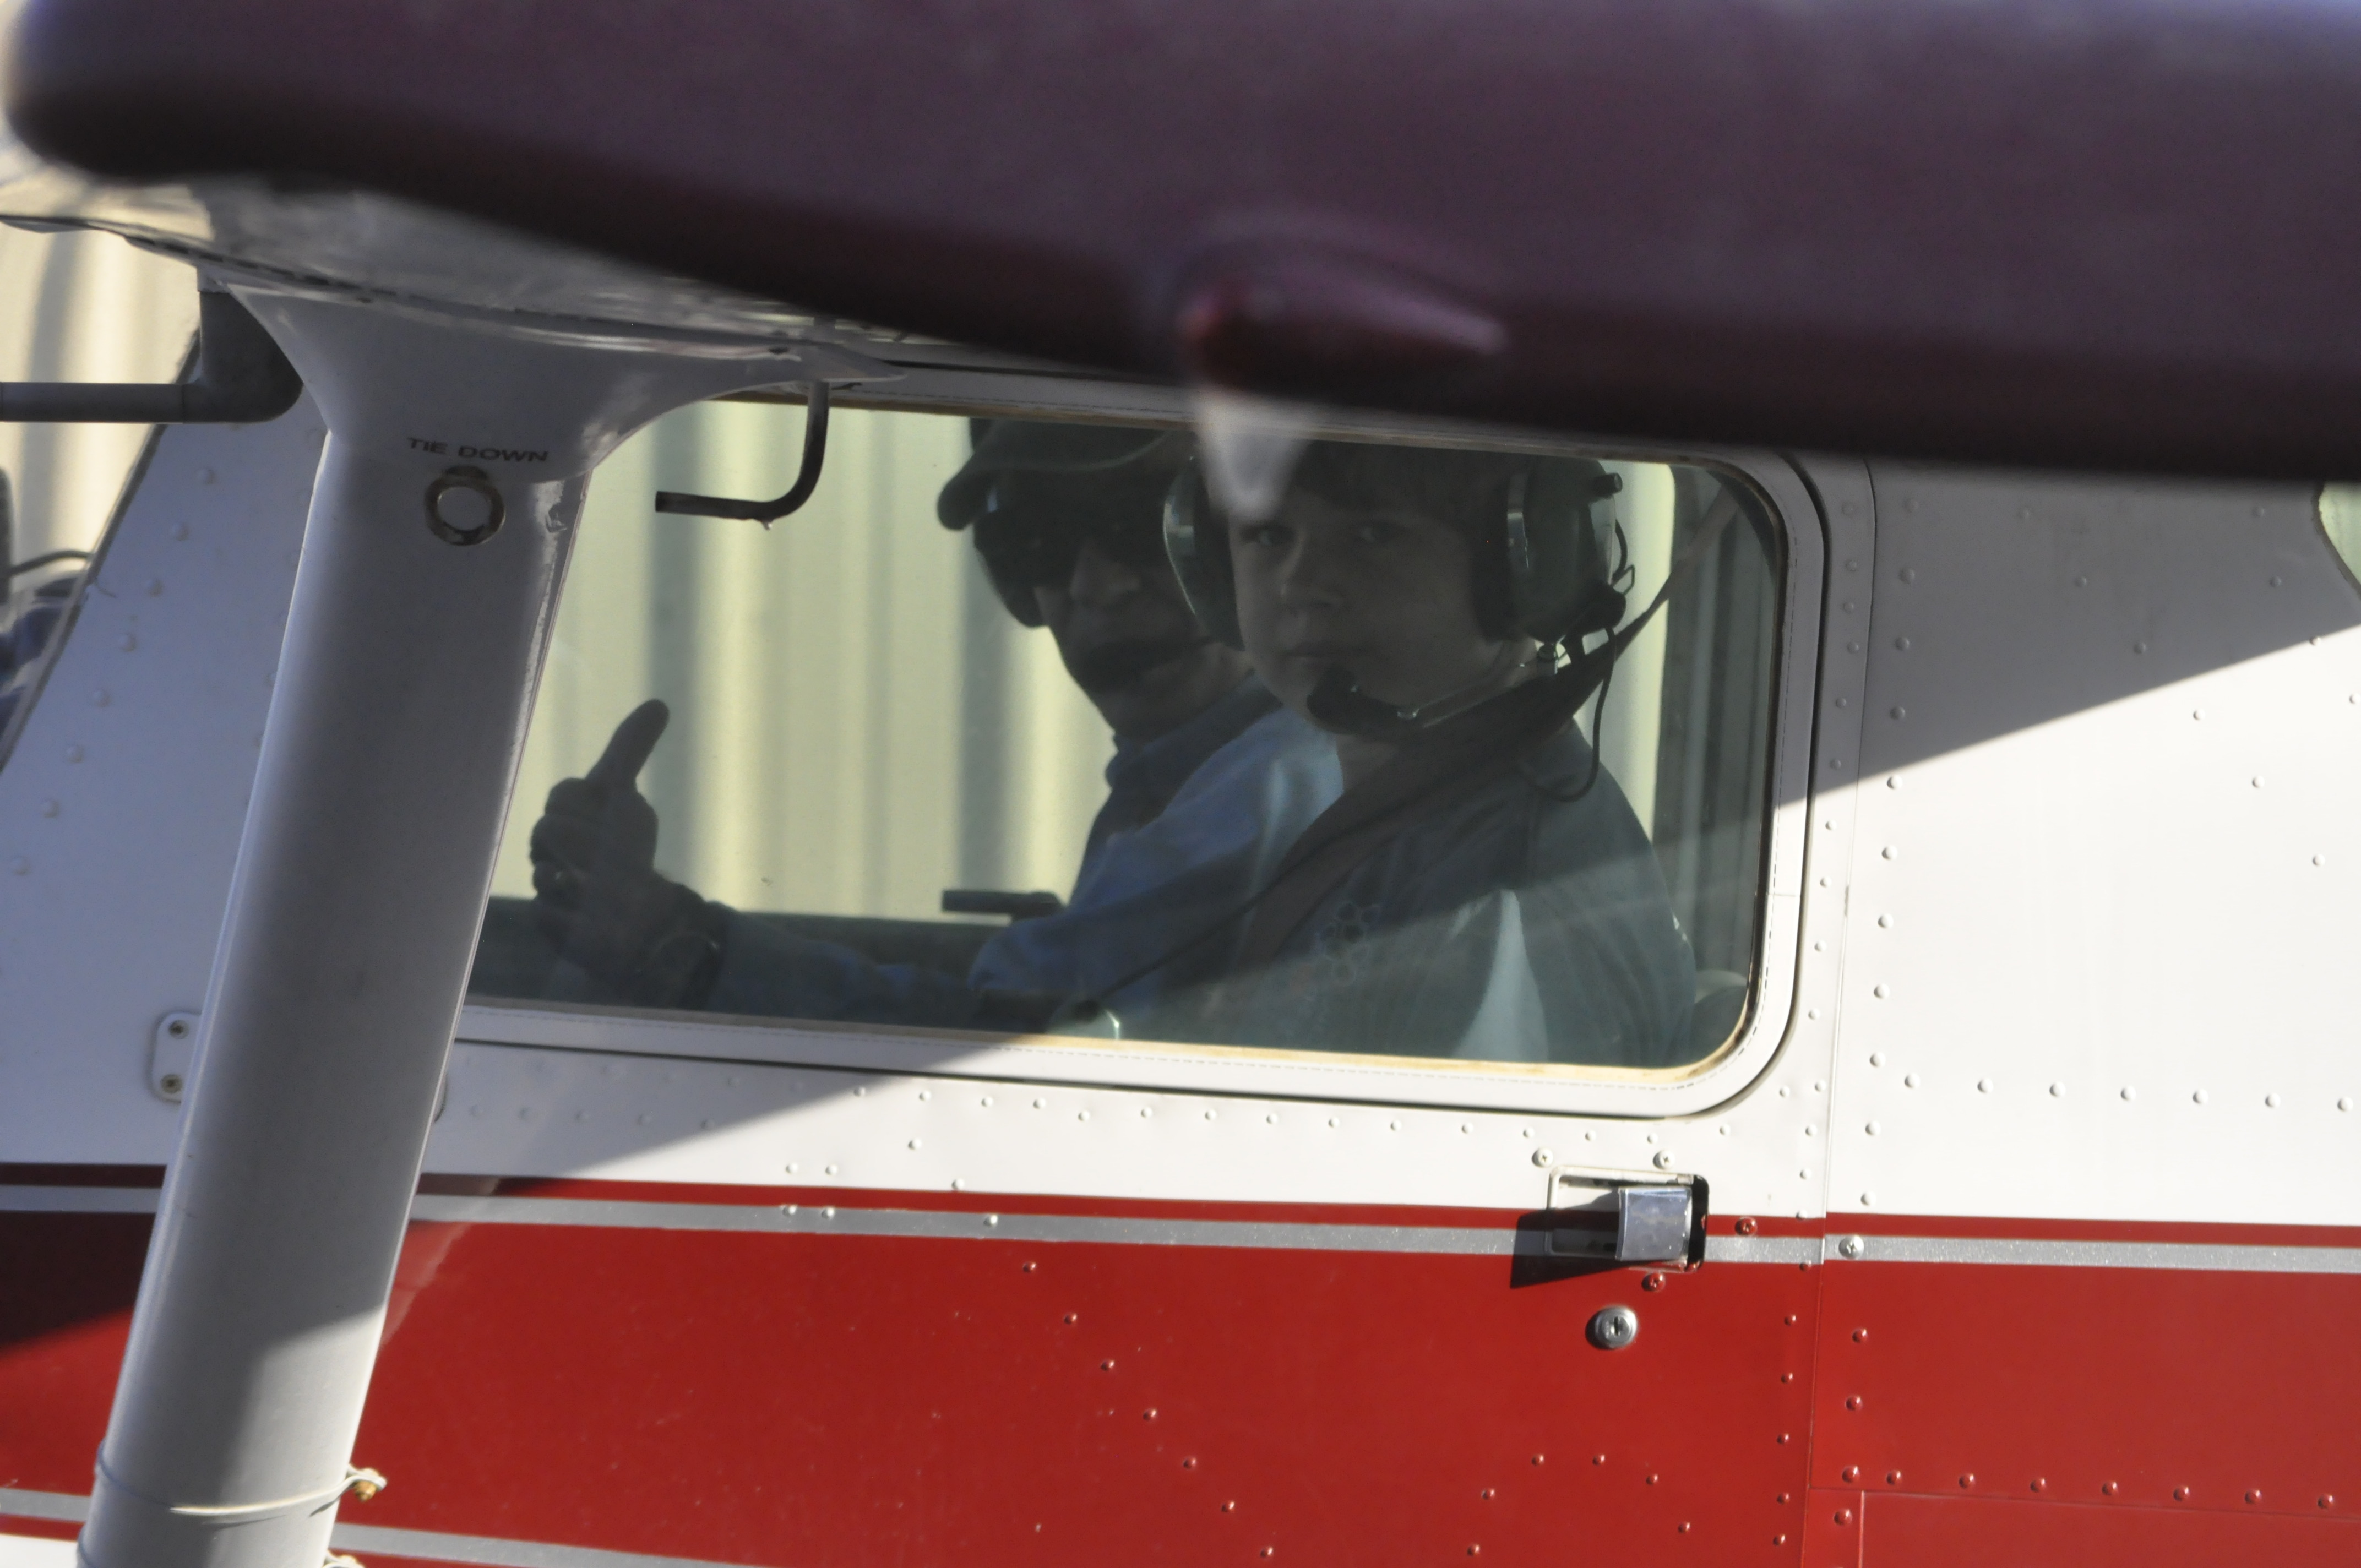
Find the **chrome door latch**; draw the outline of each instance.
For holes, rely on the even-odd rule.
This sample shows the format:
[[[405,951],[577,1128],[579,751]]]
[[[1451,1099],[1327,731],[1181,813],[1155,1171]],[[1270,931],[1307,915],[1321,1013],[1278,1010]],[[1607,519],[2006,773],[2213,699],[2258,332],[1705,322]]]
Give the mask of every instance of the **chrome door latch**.
[[[1625,1263],[1702,1263],[1707,1207],[1707,1184],[1698,1178],[1675,1174],[1560,1168],[1552,1171],[1549,1196],[1548,1251],[1554,1255],[1594,1257]]]

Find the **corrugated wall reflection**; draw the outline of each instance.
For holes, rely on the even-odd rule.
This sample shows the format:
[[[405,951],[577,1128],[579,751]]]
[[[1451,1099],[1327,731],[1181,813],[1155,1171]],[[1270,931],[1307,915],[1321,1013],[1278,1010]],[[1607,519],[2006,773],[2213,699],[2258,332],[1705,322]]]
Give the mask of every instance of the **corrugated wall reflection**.
[[[671,704],[674,721],[641,781],[663,821],[659,867],[704,894],[743,908],[935,919],[946,886],[1067,889],[1112,751],[1105,726],[1064,673],[1048,634],[1016,625],[985,585],[968,542],[936,523],[934,496],[968,452],[967,422],[950,417],[839,411],[821,488],[808,507],[767,532],[755,524],[652,514],[657,488],[757,496],[785,489],[801,443],[801,410],[763,403],[714,403],[677,411],[635,437],[603,466],[594,481],[494,887],[500,894],[530,895],[527,836],[550,785],[589,766],[620,718],[650,696]]]
[[[87,233],[51,236],[0,227],[0,379],[154,381],[172,379],[189,349],[196,321],[196,273],[184,264],[150,256],[111,236]],[[131,425],[0,424],[0,464],[13,485],[16,516],[11,558],[21,561],[60,548],[92,549],[107,521],[149,427]]]

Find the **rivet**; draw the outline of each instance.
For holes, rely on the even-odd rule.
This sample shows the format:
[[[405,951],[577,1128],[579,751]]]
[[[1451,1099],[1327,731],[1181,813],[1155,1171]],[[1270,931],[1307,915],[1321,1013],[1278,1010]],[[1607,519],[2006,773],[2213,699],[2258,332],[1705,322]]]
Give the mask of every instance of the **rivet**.
[[[1154,1420],[1159,1413],[1157,1408],[1149,1408],[1143,1412],[1143,1420]]]
[[[1894,641],[1894,647],[1900,651],[1908,651],[1912,645],[1911,640],[1906,636],[1899,636]]]
[[[161,578],[151,578],[146,586],[146,592],[150,597],[159,597],[165,592],[165,586]]]
[[[1853,1483],[1858,1481],[1860,1475],[1858,1466],[1846,1466],[1841,1474],[1841,1479],[1847,1483]]]
[[[1197,1462],[1194,1457],[1188,1457],[1181,1460],[1181,1467],[1186,1468],[1195,1468]]]
[[[2112,1480],[2103,1484],[2101,1489],[2103,1495],[2111,1497],[2116,1495],[2118,1488],[2117,1484]]]
[[[1972,1473],[1963,1473],[1959,1478],[1959,1485],[1962,1489],[1972,1487],[1975,1478]]]
[[[991,1108],[994,1103],[994,1097],[988,1094],[981,1097],[980,1105],[984,1108]]]
[[[2147,652],[2148,644],[2144,641],[2135,641],[2132,651],[2136,654],[2144,655]]]
[[[1533,1165],[1547,1169],[1554,1162],[1554,1156],[1552,1150],[1545,1148],[1535,1149],[1532,1157]]]
[[[92,695],[91,701],[93,707],[103,708],[111,703],[111,695],[105,688],[96,689]]]
[[[2274,575],[2269,580],[2269,585],[2274,587],[2283,587],[2283,578],[2279,576]]]
[[[84,754],[83,749],[78,745],[71,745],[65,750],[64,759],[69,764],[79,763],[83,760]]]
[[[2185,1486],[2175,1487],[2173,1496],[2176,1500],[2184,1501],[2188,1500],[2191,1494],[2191,1489]]]
[[[918,1150],[921,1146],[921,1140],[915,1138],[908,1140],[907,1147],[912,1150]]]
[[[1115,1364],[1114,1360],[1109,1359],[1102,1362],[1102,1370],[1107,1371],[1111,1371],[1115,1369]]]
[[[1389,1132],[1398,1132],[1400,1128],[1400,1124],[1399,1120],[1389,1120],[1388,1126]]]
[[[1033,1109],[1045,1109],[1048,1102],[1043,1098],[1037,1098],[1032,1102]]]
[[[839,1167],[835,1164],[829,1164],[824,1167],[824,1174],[832,1176],[838,1174]]]
[[[1868,1058],[1869,1063],[1872,1068],[1881,1068],[1884,1063],[1884,1054],[1881,1051],[1872,1051]]]
[[[1873,1120],[1864,1124],[1864,1131],[1867,1135],[1876,1136],[1880,1130],[1880,1124]]]
[[[855,1098],[866,1097],[867,1090],[866,1086],[857,1086],[853,1091]]]
[[[1798,1314],[1790,1313],[1785,1316],[1784,1321],[1787,1326],[1795,1326],[1798,1321]]]
[[[1898,790],[1900,785],[1898,775],[1889,775],[1886,781],[1886,786],[1891,790]]]
[[[1679,1524],[1677,1528],[1679,1533],[1688,1533],[1691,1529],[1691,1523],[1685,1521]]]
[[[54,818],[60,814],[60,805],[55,798],[42,800],[39,806],[39,814],[45,817]]]
[[[1896,1470],[1888,1472],[1886,1478],[1886,1484],[1890,1486],[1898,1486],[1902,1480],[1902,1473]]]
[[[2199,1089],[2192,1091],[2191,1099],[2194,1103],[2202,1104],[2208,1101],[2208,1091],[2203,1089]]]
[[[1856,612],[1857,606],[1854,600],[1845,600],[1842,606],[1844,612],[1849,614]]]
[[[2046,1479],[2037,1477],[2030,1482],[2030,1490],[2037,1493],[2046,1490]]]
[[[2325,1509],[2333,1507],[2334,1503],[2334,1498],[2333,1495],[2323,1494],[2317,1500],[2317,1507]]]
[[[2064,1091],[2064,1085],[2060,1082],[2053,1082],[2049,1087],[2049,1094],[2053,1097],[2062,1097]]]
[[[1881,983],[1872,987],[1872,996],[1883,1000],[1890,995],[1890,989],[1886,984]]]
[[[1894,719],[1899,721],[1906,718],[1907,709],[1903,706],[1898,705],[1890,709],[1890,717]]]
[[[2265,788],[2265,778],[2261,775],[2255,775],[2250,782],[2252,787],[2257,789]]]
[[[1741,1217],[1736,1222],[1735,1230],[1738,1234],[1750,1236],[1755,1234],[1758,1228],[1757,1221],[1752,1217]]]
[[[984,1224],[989,1227],[996,1227],[1000,1223],[1000,1216],[996,1214],[987,1214],[984,1218]]]
[[[1781,1374],[1780,1381],[1784,1384],[1790,1384],[1794,1381],[1795,1374],[1791,1371]]]
[[[1905,1075],[1903,1081],[1905,1089],[1914,1089],[1919,1086],[1919,1080],[1917,1075],[1914,1073]]]
[[[2312,863],[2316,867],[2325,866],[2325,856],[2317,854],[2312,858]]]
[[[1874,1200],[1872,1192],[1863,1191],[1860,1197],[1861,1205],[1865,1208],[1873,1206]]]
[[[1236,1506],[1235,1501],[1225,1501],[1222,1507],[1222,1511],[1226,1512],[1234,1511]]]
[[[1895,846],[1889,846],[1883,847],[1881,852],[1882,858],[1891,861],[1897,858],[1898,851]]]
[[[1860,1395],[1848,1397],[1845,1407],[1850,1410],[1858,1410],[1862,1408],[1863,1400]]]
[[[1459,1131],[1464,1135],[1468,1135],[1473,1133],[1473,1124],[1464,1123],[1460,1126]]]
[[[1849,697],[1839,696],[1835,699],[1834,706],[1839,709],[1849,708]]]
[[[1775,1440],[1778,1444],[1784,1445],[1790,1442],[1790,1433],[1779,1433]]]
[[[1078,1112],[1076,1116],[1077,1122],[1087,1122],[1090,1118],[1090,1112],[1086,1109]]]
[[[1487,1487],[1480,1490],[1479,1497],[1481,1500],[1491,1500],[1496,1493],[1493,1488]]]
[[[2120,1091],[2120,1098],[2126,1102],[2136,1100],[2136,1089],[2131,1086],[2125,1086]]]
[[[1914,569],[1905,567],[1897,574],[1899,580],[1905,583],[1910,583],[1915,581],[1916,575]]]
[[[1857,1234],[1844,1236],[1839,1243],[1839,1253],[1844,1257],[1856,1259],[1863,1255],[1866,1250],[1865,1238]]]
[[[1078,1321],[1078,1313],[1069,1311],[1064,1318],[1064,1322],[1071,1325]]]
[[[1645,1484],[1652,1486],[1658,1484],[1659,1476],[1655,1474],[1652,1473],[1645,1477]]]
[[[2350,1112],[2353,1106],[2353,1099],[2349,1097],[2340,1097],[2336,1102],[2336,1108],[2341,1112]]]
[[[2090,580],[2087,576],[2078,576],[2074,580],[2074,586],[2079,588],[2087,587]]]
[[[1894,923],[1892,915],[1881,915],[1876,921],[1880,928],[1891,928]]]
[[[2262,1500],[2263,1493],[2258,1489],[2249,1489],[2245,1495],[2245,1499],[2249,1505],[2257,1504]]]
[[[1038,1266],[1036,1262],[1028,1261],[1022,1265],[1021,1271],[1028,1274],[1036,1271]]]
[[[1657,1291],[1662,1289],[1665,1283],[1665,1276],[1661,1272],[1651,1272],[1642,1281],[1643,1290]]]
[[[1607,1461],[1607,1454],[1601,1453],[1594,1456],[1594,1466],[1603,1465]]]
[[[824,1218],[833,1219],[837,1213],[835,1206],[825,1206],[821,1212]]]
[[[2267,1093],[2264,1099],[2264,1102],[2267,1107],[2275,1108],[2279,1104],[2279,1096],[2276,1093]]]
[[[1142,1105],[1139,1109],[1139,1116],[1145,1120],[1153,1116],[1153,1107]],[[1331,1125],[1334,1124],[1332,1119]]]
[[[1858,654],[1862,651],[1862,643],[1858,641],[1853,641],[1847,643],[1847,651],[1851,653]]]
[[[1339,1119],[1331,1115],[1327,1120],[1326,1125],[1334,1129],[1339,1125]],[[1143,1109],[1143,1114],[1148,1113]],[[1526,1135],[1530,1137],[1530,1132]]]
[[[1853,1515],[1852,1510],[1849,1508],[1839,1508],[1834,1515],[1834,1522],[1840,1526],[1848,1526],[1852,1522]]]
[[[1870,1332],[1865,1327],[1856,1328],[1851,1336],[1856,1343],[1865,1343]]]
[[[1671,1169],[1674,1164],[1674,1157],[1670,1150],[1663,1150],[1656,1155],[1653,1162],[1659,1169]]]
[[[920,1090],[917,1094],[917,1099],[923,1102],[930,1101],[932,1091],[926,1090]]]
[[[1541,1466],[1544,1464],[1545,1455],[1539,1453],[1532,1455],[1531,1463],[1535,1466]]]

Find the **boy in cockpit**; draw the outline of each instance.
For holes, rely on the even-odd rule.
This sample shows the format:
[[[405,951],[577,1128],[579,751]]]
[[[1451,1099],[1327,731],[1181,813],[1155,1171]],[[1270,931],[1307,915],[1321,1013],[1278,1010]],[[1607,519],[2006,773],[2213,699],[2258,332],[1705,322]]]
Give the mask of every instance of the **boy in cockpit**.
[[[1584,460],[1323,442],[1307,449],[1274,516],[1224,520],[1201,496],[1167,524],[1208,629],[1243,647],[1262,680],[1290,709],[1332,734],[1345,792],[1298,840],[1234,935],[1226,978],[1170,997],[1137,1032],[1333,1051],[1654,1066],[1683,1058],[1695,970],[1650,843],[1622,794],[1572,721],[1611,663],[1610,632],[1623,618],[1609,506],[1616,481]]]

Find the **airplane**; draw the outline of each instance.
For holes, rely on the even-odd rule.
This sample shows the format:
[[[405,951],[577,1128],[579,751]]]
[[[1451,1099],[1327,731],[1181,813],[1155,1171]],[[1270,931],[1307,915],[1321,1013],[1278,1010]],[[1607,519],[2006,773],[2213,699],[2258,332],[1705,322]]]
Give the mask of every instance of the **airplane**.
[[[717,0],[653,11],[35,0],[12,23],[0,214],[115,237],[194,269],[200,345],[177,383],[0,387],[0,414],[154,426],[90,562],[18,622],[0,792],[0,1563],[302,1568],[343,1558],[540,1568],[949,1562],[2345,1563],[2361,1544],[2351,1323],[2361,1290],[2361,1073],[2347,997],[2361,748],[2361,352],[2349,302],[2361,22],[2323,5],[2069,5],[1069,8],[1039,4],[790,16]],[[1583,741],[1633,826],[1676,940],[1679,1014],[1650,1045],[1565,1043],[1541,923],[1491,896],[1466,1032],[1419,1036],[1414,1004],[1469,925],[1332,927],[1347,1032],[1274,1033],[1285,995],[1223,1014],[1220,979],[1133,1004],[1127,979],[1024,1025],[730,1003],[714,944],[660,973],[598,974],[549,938],[531,849],[545,793],[574,777],[655,803],[657,870],[795,954],[950,976],[1060,917],[1114,743],[945,510],[994,431],[1022,424],[1194,456],[1159,494],[1164,534],[1194,548],[1195,475],[1237,549],[1318,462],[1494,476],[1511,588],[1551,538],[1611,537],[1616,619],[1556,645]],[[664,737],[608,738],[648,696],[673,707]],[[1534,486],[1593,484],[1545,530]]]

